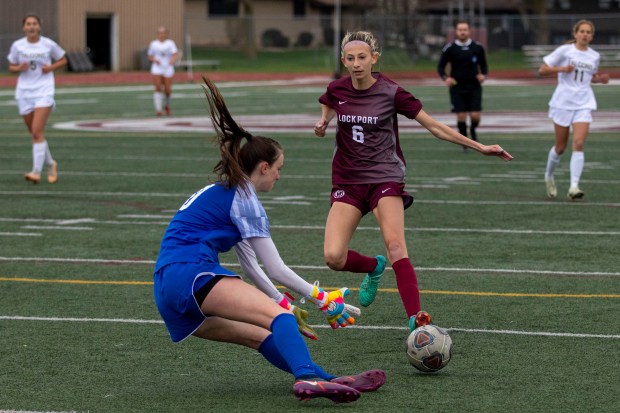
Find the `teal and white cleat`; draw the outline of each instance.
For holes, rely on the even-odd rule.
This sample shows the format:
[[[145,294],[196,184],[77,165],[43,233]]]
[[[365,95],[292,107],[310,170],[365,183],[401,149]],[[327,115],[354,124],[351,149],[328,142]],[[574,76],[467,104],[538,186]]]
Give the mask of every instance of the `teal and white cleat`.
[[[361,305],[365,307],[369,306],[374,300],[376,296],[381,277],[385,269],[386,263],[386,257],[379,255],[374,258],[377,260],[377,264],[374,270],[366,275],[360,287],[359,297]]]

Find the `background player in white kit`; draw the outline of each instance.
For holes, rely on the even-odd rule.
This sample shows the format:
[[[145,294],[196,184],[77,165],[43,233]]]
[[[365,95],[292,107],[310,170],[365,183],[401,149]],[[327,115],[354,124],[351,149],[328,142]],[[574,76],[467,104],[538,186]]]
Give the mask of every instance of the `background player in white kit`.
[[[24,175],[25,179],[34,183],[39,183],[42,169],[44,164],[48,166],[48,182],[53,183],[57,182],[57,162],[53,159],[44,135],[45,126],[51,112],[55,106],[54,96],[55,90],[54,71],[66,65],[65,51],[54,41],[41,35],[40,17],[30,14],[23,18],[22,27],[26,36],[12,43],[8,57],[10,72],[19,73],[15,95],[18,105],[19,113],[22,117],[32,137],[33,145],[33,165],[32,170]]]
[[[147,54],[149,59],[152,63],[151,68],[151,72],[155,89],[154,96],[154,105],[157,116],[161,116],[163,109],[169,117],[171,113],[170,108],[170,101],[172,81],[175,71],[174,66],[178,57],[178,50],[174,41],[167,38],[168,35],[166,27],[158,27],[157,39],[152,41],[149,46]]]
[[[554,198],[558,195],[553,174],[568,143],[570,126],[573,125],[573,135],[572,154],[570,164],[570,185],[568,193],[568,199],[576,199],[584,197],[584,192],[578,187],[584,164],[584,147],[592,119],[591,112],[597,109],[597,105],[591,83],[600,83],[607,84],[609,80],[609,75],[597,73],[600,61],[600,54],[588,46],[593,38],[595,29],[592,22],[585,20],[581,20],[574,25],[573,30],[574,41],[569,44],[562,45],[543,58],[544,63],[539,69],[540,75],[548,75],[557,74],[558,84],[549,103],[549,117],[553,120],[555,132],[555,144],[549,151],[545,177],[548,198]]]

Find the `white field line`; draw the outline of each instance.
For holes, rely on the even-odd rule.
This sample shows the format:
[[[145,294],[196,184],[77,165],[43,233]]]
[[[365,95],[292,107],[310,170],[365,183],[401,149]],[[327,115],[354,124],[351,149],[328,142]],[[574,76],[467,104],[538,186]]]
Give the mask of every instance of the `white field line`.
[[[620,276],[620,272],[590,272],[568,271],[533,270],[505,269],[477,268],[441,267],[416,267],[417,271],[440,272],[460,272],[483,273],[520,274],[538,274],[556,276],[598,277],[602,276],[611,277],[616,277]],[[17,262],[21,261],[26,262],[88,263],[89,264],[113,264],[146,265],[155,265],[155,260],[133,260],[111,259],[95,259],[73,258],[31,257],[8,257],[0,256],[0,261]],[[290,268],[309,270],[324,270],[329,271],[328,266],[306,265],[289,265]],[[235,262],[220,264],[226,267],[240,267],[240,263]],[[388,265],[385,270],[393,270]]]
[[[73,411],[75,410],[67,411],[40,411],[20,410],[8,410],[0,409],[0,413],[81,413],[81,411]],[[88,411],[85,412],[88,413]]]
[[[409,186],[417,186],[429,183],[440,184],[463,184],[467,183],[472,184],[483,182],[540,183],[541,179],[537,174],[526,172],[513,172],[509,174],[487,174],[477,177],[463,176],[425,177],[415,176],[406,184]],[[63,171],[63,175],[68,176],[125,177],[171,178],[201,179],[206,175],[202,173],[167,173],[145,172],[98,172],[76,171]],[[330,180],[331,176],[327,174],[323,175],[301,174],[303,175],[285,174],[284,179],[307,180]],[[620,180],[591,180],[585,179],[580,182],[588,184],[620,185]],[[18,175],[19,171],[8,170],[0,171],[0,175]],[[24,192],[33,192],[31,191],[21,191]]]
[[[304,75],[294,79],[251,81],[226,81],[218,82],[218,88],[222,89],[256,87],[263,87],[286,86],[288,91],[292,85],[305,86],[308,93],[312,93],[323,92],[327,84],[333,79],[328,76],[312,76]],[[56,87],[56,95],[79,94],[84,94],[91,95],[97,93],[142,92],[148,92],[152,91],[152,86],[148,85],[125,85],[121,86]],[[488,79],[485,83],[486,87],[505,86],[512,86],[516,88],[521,88],[525,86],[541,85],[540,80]],[[402,79],[399,83],[407,86],[411,85],[442,86],[441,80],[437,78],[431,78],[427,79]],[[200,84],[180,84],[174,86],[174,91],[179,91],[194,90],[202,94],[203,92]],[[14,97],[14,90],[0,90],[0,96]],[[609,85],[620,85],[620,81],[616,79],[611,79]],[[300,93],[299,88],[293,88],[294,93]]]
[[[0,195],[10,196],[14,195],[23,196],[68,196],[83,197],[87,196],[108,197],[129,197],[152,198],[176,198],[185,200],[191,193],[133,192],[109,192],[75,191],[37,190],[25,190],[23,191],[0,191]],[[507,205],[541,206],[584,207],[592,206],[613,207],[620,207],[620,203],[608,202],[594,202],[584,201],[578,202],[546,201],[491,201],[445,200],[415,199],[415,204],[448,204],[471,205]],[[273,196],[261,196],[262,203],[277,202],[283,199],[280,203],[297,202],[301,205],[306,205],[311,201],[328,202],[328,194],[324,196],[308,196],[304,195],[283,197]],[[462,180],[452,180],[448,178],[438,178],[434,181],[419,179],[420,183],[408,184],[406,189],[426,187],[430,181],[435,185],[471,185],[483,181],[474,179]],[[588,184],[620,185],[620,181],[590,181]],[[292,197],[299,201],[289,201]]]
[[[450,228],[422,227],[418,228],[404,227],[405,232],[437,232],[460,233],[493,233],[535,235],[577,235],[600,236],[620,236],[620,231],[559,231],[543,230],[521,229],[476,228]],[[170,221],[133,221],[93,220],[88,222],[95,225],[168,225]],[[271,225],[271,229],[302,230],[310,230],[323,231],[326,227],[319,225],[315,226],[311,225]],[[56,223],[54,219],[18,218],[0,218],[0,222],[37,223]],[[263,201],[264,204],[311,205],[307,202],[298,202]],[[379,231],[379,228],[374,226],[371,227],[361,226],[356,230],[365,231]],[[31,226],[31,228],[48,229],[70,229],[69,227],[57,226],[39,227]]]
[[[497,330],[475,329],[457,328],[453,327],[446,330],[453,332],[498,334],[511,335],[537,336],[554,337],[585,338],[620,339],[620,335],[610,334],[594,334],[572,333],[544,332],[511,330]],[[10,316],[0,316],[0,320],[15,321],[34,321],[57,322],[87,322],[139,324],[163,324],[163,320],[133,319],[120,319],[90,318],[62,317]],[[347,327],[347,329],[376,330],[406,331],[409,327],[395,326],[372,326],[356,325]],[[314,328],[325,329],[332,328],[324,324],[310,326]]]
[[[92,230],[95,228],[89,227],[79,227],[57,226],[43,226],[29,225],[25,225],[27,226],[22,226],[23,229],[29,229],[50,230],[62,230],[77,231]]]
[[[295,79],[263,81],[240,81],[218,82],[218,88],[222,89],[242,87],[267,87],[280,86],[303,85],[326,85],[333,79],[323,76],[306,76]],[[127,85],[125,86],[109,86],[87,87],[57,87],[55,91],[55,95],[80,94],[87,94],[89,95],[103,93],[136,92],[147,92],[152,91],[152,86],[148,85]],[[194,90],[200,94],[204,94],[200,84],[178,84],[174,86],[174,91],[187,90]],[[0,96],[7,96],[12,97],[14,94],[14,90],[4,90],[0,92]],[[320,90],[324,91],[325,86]]]
[[[30,236],[30,237],[37,236],[41,236],[44,234],[40,233],[34,233],[14,232],[0,232],[0,236],[23,236],[21,237]]]

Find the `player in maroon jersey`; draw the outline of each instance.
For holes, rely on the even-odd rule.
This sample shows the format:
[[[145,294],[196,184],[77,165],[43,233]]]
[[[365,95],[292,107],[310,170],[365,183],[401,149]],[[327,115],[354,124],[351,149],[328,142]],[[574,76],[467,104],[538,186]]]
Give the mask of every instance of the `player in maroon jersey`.
[[[378,42],[372,33],[364,31],[346,33],[341,44],[341,60],[351,75],[331,82],[319,100],[321,104],[321,118],[314,127],[315,135],[324,137],[329,123],[335,116],[337,120],[336,148],[333,155],[332,172],[331,208],[327,218],[324,242],[324,257],[327,265],[333,270],[367,273],[360,288],[360,302],[365,307],[373,302],[386,262],[384,256],[369,257],[349,249],[349,243],[362,217],[370,211],[374,214],[383,236],[388,258],[396,275],[397,286],[408,317],[410,330],[420,325],[430,323],[430,316],[421,310],[416,272],[409,259],[404,232],[404,210],[412,204],[414,198],[404,190],[406,164],[399,142],[397,114],[414,119],[438,138],[471,148],[485,155],[497,156],[506,161],[512,160],[512,156],[498,145],[485,145],[467,138],[446,125],[434,119],[423,111],[421,102],[397,84],[380,73],[373,73],[372,68],[380,56]]]

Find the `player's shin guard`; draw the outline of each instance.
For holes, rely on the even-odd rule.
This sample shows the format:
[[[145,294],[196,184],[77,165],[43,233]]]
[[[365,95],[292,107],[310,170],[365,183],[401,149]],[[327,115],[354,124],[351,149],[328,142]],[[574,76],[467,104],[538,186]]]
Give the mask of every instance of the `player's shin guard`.
[[[547,164],[545,174],[545,178],[548,178],[553,176],[554,172],[558,165],[559,164],[561,155],[556,152],[555,146],[554,146],[549,150]]]
[[[472,140],[476,141],[478,140],[477,137],[476,128],[478,127],[479,123],[479,121],[473,121],[472,119],[470,127],[470,135]]]
[[[48,148],[47,140],[42,142],[32,143],[33,166],[32,171],[38,174],[40,174],[43,168],[46,156],[46,151]]]
[[[299,332],[296,320],[294,314],[284,313],[275,317],[271,324],[271,328],[274,344],[278,351],[289,367],[296,379],[307,377],[316,377],[316,373],[314,369],[312,360],[307,347],[302,337]]]
[[[353,250],[349,250],[347,253],[347,259],[345,264],[341,271],[346,271],[356,273],[369,273],[373,271],[377,265],[377,261],[375,257],[371,257],[363,255]]]
[[[259,353],[271,364],[284,372],[291,373],[291,371],[287,363],[275,345],[273,338],[273,334],[270,334],[261,344],[258,349]],[[337,377],[326,372],[319,366],[315,363],[313,363],[314,373],[319,377],[325,380],[331,380]]]
[[[400,295],[408,317],[416,314],[421,310],[420,300],[417,277],[416,273],[409,259],[410,258],[404,258],[393,263],[392,267],[395,273],[397,286]]]
[[[580,177],[581,177],[584,165],[585,159],[583,151],[573,151],[571,156],[570,165],[570,186],[571,188],[579,186]]]
[[[163,93],[159,92],[155,92],[153,96],[154,107],[157,114],[161,114],[162,110],[162,107]]]
[[[458,132],[464,136],[468,136],[467,133],[467,126],[466,122],[459,122],[461,121],[457,122]]]

